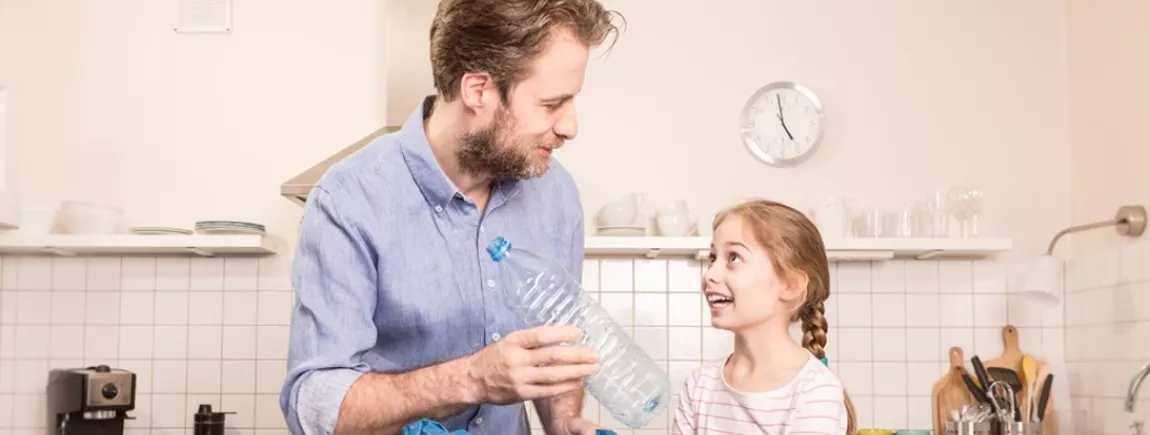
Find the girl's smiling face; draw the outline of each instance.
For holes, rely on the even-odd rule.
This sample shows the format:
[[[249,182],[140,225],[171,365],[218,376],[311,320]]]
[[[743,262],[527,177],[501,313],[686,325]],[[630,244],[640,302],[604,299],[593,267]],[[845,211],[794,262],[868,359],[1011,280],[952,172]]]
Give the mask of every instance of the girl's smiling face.
[[[720,329],[736,331],[760,325],[780,314],[789,315],[790,307],[798,298],[794,290],[778,275],[769,254],[751,236],[746,225],[739,216],[731,216],[723,221],[714,231],[710,254],[710,260],[703,278],[702,289],[711,311],[712,326]]]

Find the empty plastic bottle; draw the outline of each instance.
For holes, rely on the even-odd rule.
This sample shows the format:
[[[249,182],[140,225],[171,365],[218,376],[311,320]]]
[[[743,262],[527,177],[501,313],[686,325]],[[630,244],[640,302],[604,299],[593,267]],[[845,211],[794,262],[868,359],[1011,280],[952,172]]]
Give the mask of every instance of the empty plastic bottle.
[[[505,301],[524,321],[528,327],[559,325],[570,325],[579,328],[584,334],[580,342],[573,344],[591,347],[597,351],[600,368],[598,373],[585,379],[585,387],[615,419],[632,428],[646,427],[653,417],[665,408],[669,400],[670,382],[667,375],[634,341],[599,304],[585,296],[579,283],[564,267],[553,261],[521,249],[512,249],[512,244],[502,237],[498,237],[485,248],[501,272],[501,286]]]

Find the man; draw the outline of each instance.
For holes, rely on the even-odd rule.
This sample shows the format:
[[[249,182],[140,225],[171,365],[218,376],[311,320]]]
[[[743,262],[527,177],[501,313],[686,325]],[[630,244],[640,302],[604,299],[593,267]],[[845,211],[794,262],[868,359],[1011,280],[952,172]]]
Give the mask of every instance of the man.
[[[431,61],[437,94],[424,100],[397,133],[384,136],[329,170],[308,197],[292,274],[297,301],[293,314],[287,375],[281,395],[281,407],[293,434],[397,434],[403,426],[425,417],[473,434],[528,435],[524,401],[533,400],[548,435],[594,435],[597,426],[581,418],[583,378],[599,371],[594,350],[583,347],[553,345],[579,340],[580,331],[569,327],[527,329],[503,302],[496,266],[483,248],[499,235],[516,245],[560,260],[576,278],[581,276],[583,256],[583,212],[574,180],[550,155],[577,134],[574,99],[582,87],[590,50],[616,31],[609,13],[595,0],[443,0],[431,27]]]

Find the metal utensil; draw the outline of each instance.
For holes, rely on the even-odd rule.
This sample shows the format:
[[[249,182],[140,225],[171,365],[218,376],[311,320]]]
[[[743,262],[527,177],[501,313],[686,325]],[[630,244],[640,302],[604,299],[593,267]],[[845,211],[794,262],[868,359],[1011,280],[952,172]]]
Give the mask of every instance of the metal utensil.
[[[996,408],[999,417],[1001,421],[1006,422],[1014,421],[1017,415],[1017,406],[1015,402],[1015,395],[1014,391],[1007,382],[999,381],[995,381],[990,384],[989,392],[992,394],[992,402]],[[999,400],[1006,402],[1005,404],[1000,404]]]

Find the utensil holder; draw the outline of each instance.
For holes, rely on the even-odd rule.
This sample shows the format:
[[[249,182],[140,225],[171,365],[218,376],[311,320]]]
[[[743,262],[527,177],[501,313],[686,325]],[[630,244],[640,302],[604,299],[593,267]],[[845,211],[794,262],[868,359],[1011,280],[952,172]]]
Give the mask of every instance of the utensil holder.
[[[1043,427],[1041,423],[1020,422],[1014,421],[1008,422],[1000,422],[999,426],[1000,430],[999,435],[1042,435],[1043,431]]]
[[[992,425],[990,421],[983,421],[979,422],[969,421],[948,421],[945,425],[945,429],[946,435],[997,435],[992,429]]]

